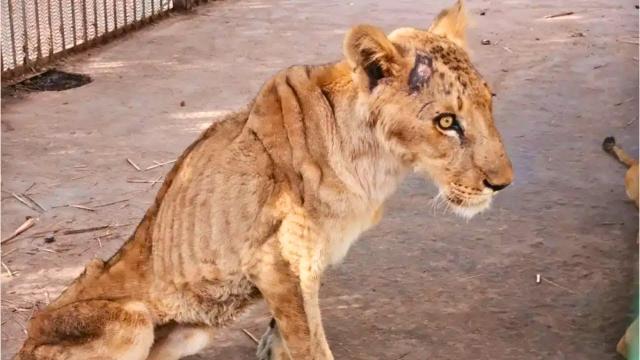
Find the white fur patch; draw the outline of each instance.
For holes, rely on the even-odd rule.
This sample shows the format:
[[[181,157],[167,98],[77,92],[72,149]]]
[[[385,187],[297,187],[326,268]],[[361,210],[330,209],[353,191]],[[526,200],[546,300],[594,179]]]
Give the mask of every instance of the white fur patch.
[[[434,211],[442,205],[444,205],[446,210],[450,210],[457,215],[468,220],[490,207],[492,200],[492,196],[483,191],[481,197],[486,200],[477,202],[472,204],[458,205],[448,200],[447,191],[441,189],[438,194],[434,197],[433,202]]]
[[[453,212],[457,215],[466,219],[470,219],[481,212],[489,208],[492,201],[490,197],[488,200],[480,204],[471,206],[467,206],[463,207],[464,206],[451,205]]]

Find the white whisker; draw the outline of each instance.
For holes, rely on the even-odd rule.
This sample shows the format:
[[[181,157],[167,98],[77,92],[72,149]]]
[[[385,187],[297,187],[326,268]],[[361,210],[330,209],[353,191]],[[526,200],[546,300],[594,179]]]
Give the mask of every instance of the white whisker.
[[[437,192],[439,193],[431,199],[432,214],[435,216],[440,206],[447,203],[446,197],[444,191],[440,190],[442,191]]]

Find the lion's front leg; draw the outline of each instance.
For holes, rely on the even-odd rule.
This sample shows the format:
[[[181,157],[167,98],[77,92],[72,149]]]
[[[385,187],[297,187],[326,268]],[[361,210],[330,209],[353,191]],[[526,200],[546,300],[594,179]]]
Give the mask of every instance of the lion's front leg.
[[[300,359],[327,360],[332,360],[333,357],[326,341],[321,321],[318,300],[319,279],[295,272],[290,261],[286,260],[281,253],[281,248],[276,239],[270,239],[265,246],[264,251],[260,254],[258,263],[253,267],[252,277],[267,303],[274,319],[264,335],[258,348],[258,358],[262,360],[296,360]]]

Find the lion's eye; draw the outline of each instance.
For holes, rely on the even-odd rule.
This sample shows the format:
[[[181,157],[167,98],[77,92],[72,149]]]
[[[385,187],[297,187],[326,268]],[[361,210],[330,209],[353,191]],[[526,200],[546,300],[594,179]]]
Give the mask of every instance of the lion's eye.
[[[438,125],[443,129],[446,130],[450,129],[453,125],[454,123],[454,119],[453,117],[449,115],[445,115],[445,116],[440,117],[438,121]]]
[[[434,120],[437,126],[442,130],[453,130],[460,131],[462,130],[457,119],[455,114],[448,113],[439,114]]]

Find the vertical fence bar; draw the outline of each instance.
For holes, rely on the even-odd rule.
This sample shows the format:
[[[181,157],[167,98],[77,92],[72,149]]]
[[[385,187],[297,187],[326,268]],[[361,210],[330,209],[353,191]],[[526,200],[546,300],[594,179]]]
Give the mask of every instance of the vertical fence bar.
[[[142,0],[142,14],[141,19],[144,19],[146,16],[146,0]]]
[[[22,0],[22,17],[24,42],[23,45],[23,52],[24,56],[23,61],[23,65],[26,66],[29,60],[29,55],[28,34],[27,27],[26,6],[26,1]]]
[[[151,15],[152,17],[155,13],[155,0],[151,0],[151,7],[152,7],[151,11]]]
[[[133,3],[133,22],[131,23],[135,23],[137,20],[137,7],[136,0],[134,0]]]
[[[103,5],[104,23],[104,27],[105,31],[104,32],[105,34],[108,33],[108,19],[107,0],[103,0]]]
[[[48,56],[50,60],[51,59],[53,55],[53,46],[54,48],[53,41],[53,29],[52,25],[51,6],[51,0],[47,0],[47,18],[48,22],[49,40],[49,52]]]
[[[14,12],[13,9],[12,0],[8,0],[8,11],[10,26],[10,35],[11,39],[12,53],[13,67],[17,67],[17,55],[15,39],[15,34],[13,16]]]
[[[73,45],[74,47],[77,46],[77,39],[76,24],[75,13],[76,15],[75,8],[75,0],[67,0],[71,2],[72,22],[72,27],[73,41]]]
[[[117,30],[118,26],[117,15],[117,7],[116,0],[113,0],[113,7],[114,25],[114,30]]]
[[[37,40],[36,38],[37,44],[37,52],[36,59],[39,60],[42,58],[41,35],[40,28],[40,26],[39,9],[40,11],[38,0],[34,0],[35,10],[36,32]]]
[[[88,42],[88,22],[87,15],[86,0],[82,0],[83,29],[84,44]]]
[[[125,27],[128,23],[127,5],[127,0],[123,0],[124,4],[124,25]]]
[[[60,21],[60,30],[62,42],[62,51],[66,50],[66,41],[65,37],[64,20],[62,2],[62,0],[58,0],[58,4]]]
[[[98,18],[97,9],[98,5],[97,4],[97,0],[93,0],[93,7],[94,13],[93,20],[94,34],[94,38],[96,38],[99,36],[98,31]]]

